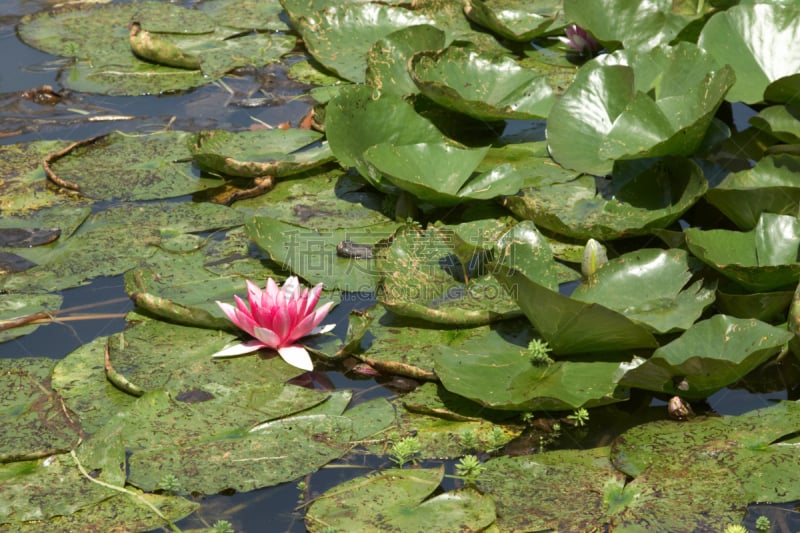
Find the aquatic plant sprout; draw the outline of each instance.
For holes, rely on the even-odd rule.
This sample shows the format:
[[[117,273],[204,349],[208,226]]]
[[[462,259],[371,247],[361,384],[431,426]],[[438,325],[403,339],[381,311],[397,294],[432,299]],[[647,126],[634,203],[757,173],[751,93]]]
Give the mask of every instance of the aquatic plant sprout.
[[[320,322],[325,318],[333,305],[333,302],[328,302],[315,310],[322,288],[322,282],[311,289],[301,289],[297,276],[290,276],[281,287],[271,278],[267,279],[266,288],[262,290],[252,282],[247,280],[249,306],[238,296],[234,296],[236,306],[221,302],[216,302],[228,318],[238,327],[255,338],[229,347],[216,353],[211,357],[227,357],[241,355],[265,348],[276,350],[283,360],[293,366],[308,371],[313,370],[313,364],[307,349],[296,341],[303,337],[328,332],[334,328],[333,324],[319,326]]]

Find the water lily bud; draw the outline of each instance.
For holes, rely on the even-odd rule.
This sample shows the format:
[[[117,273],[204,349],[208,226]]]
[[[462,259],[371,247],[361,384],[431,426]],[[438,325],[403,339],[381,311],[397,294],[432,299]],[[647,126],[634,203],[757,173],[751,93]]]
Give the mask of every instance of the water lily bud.
[[[682,400],[679,396],[673,396],[668,402],[668,415],[675,420],[686,420],[694,416],[694,413],[690,405]]]
[[[591,237],[587,242],[584,251],[581,266],[582,274],[587,278],[594,274],[599,268],[608,262],[606,250],[604,246]]]
[[[577,53],[591,57],[597,54],[600,49],[599,43],[583,28],[575,24],[570,24],[565,29],[565,37],[558,38]]]

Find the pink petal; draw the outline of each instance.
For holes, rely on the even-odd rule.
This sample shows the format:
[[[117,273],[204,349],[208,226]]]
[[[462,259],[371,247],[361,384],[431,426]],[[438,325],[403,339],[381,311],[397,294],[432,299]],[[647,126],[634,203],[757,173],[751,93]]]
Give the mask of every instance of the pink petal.
[[[256,325],[249,315],[234,307],[229,304],[217,301],[218,305],[228,318],[232,322],[238,327],[249,334],[252,334],[252,330]]]
[[[254,327],[252,334],[263,346],[275,349],[279,347],[281,343],[281,338],[275,332],[270,329],[262,327]]]
[[[297,345],[279,348],[278,353],[284,361],[292,366],[308,371],[313,370],[313,365],[310,356],[305,348]]]
[[[265,347],[264,344],[257,340],[253,340],[227,347],[211,355],[213,358],[230,357],[250,353]]]
[[[309,297],[305,310],[306,314],[310,313],[316,305],[318,301],[323,287],[322,283],[318,283],[310,292]]]
[[[292,330],[290,339],[287,339],[286,342],[290,342],[297,339],[310,334],[313,329],[326,317],[333,302],[328,302],[314,312],[308,315],[298,324]]]
[[[272,319],[272,329],[283,342],[288,337],[291,332],[291,327],[288,311],[284,305],[276,309]]]

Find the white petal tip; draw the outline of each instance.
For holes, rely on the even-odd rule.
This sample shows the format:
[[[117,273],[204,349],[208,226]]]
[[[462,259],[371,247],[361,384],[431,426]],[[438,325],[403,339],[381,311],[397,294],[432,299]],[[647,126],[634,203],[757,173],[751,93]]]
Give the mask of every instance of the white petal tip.
[[[219,358],[232,357],[254,352],[263,347],[263,344],[250,341],[229,346],[228,346],[217,352],[211,355],[212,358]]]
[[[307,350],[301,346],[290,346],[278,348],[278,353],[285,362],[293,366],[302,370],[309,371],[313,371],[313,363]]]

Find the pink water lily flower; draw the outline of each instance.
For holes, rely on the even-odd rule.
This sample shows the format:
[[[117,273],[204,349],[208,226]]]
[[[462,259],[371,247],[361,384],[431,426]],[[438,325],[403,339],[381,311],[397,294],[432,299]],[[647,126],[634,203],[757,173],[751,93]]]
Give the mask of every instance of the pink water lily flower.
[[[276,350],[284,361],[293,366],[308,371],[313,370],[313,364],[306,348],[296,342],[300,338],[310,335],[328,332],[334,328],[333,324],[317,327],[333,306],[333,302],[327,303],[315,310],[322,288],[322,282],[310,290],[301,288],[297,276],[290,276],[280,288],[272,278],[268,278],[265,290],[261,289],[249,280],[247,282],[249,306],[238,296],[234,296],[237,306],[216,301],[218,305],[230,320],[254,339],[226,348],[216,353],[211,357],[226,357],[240,355],[266,348]]]

